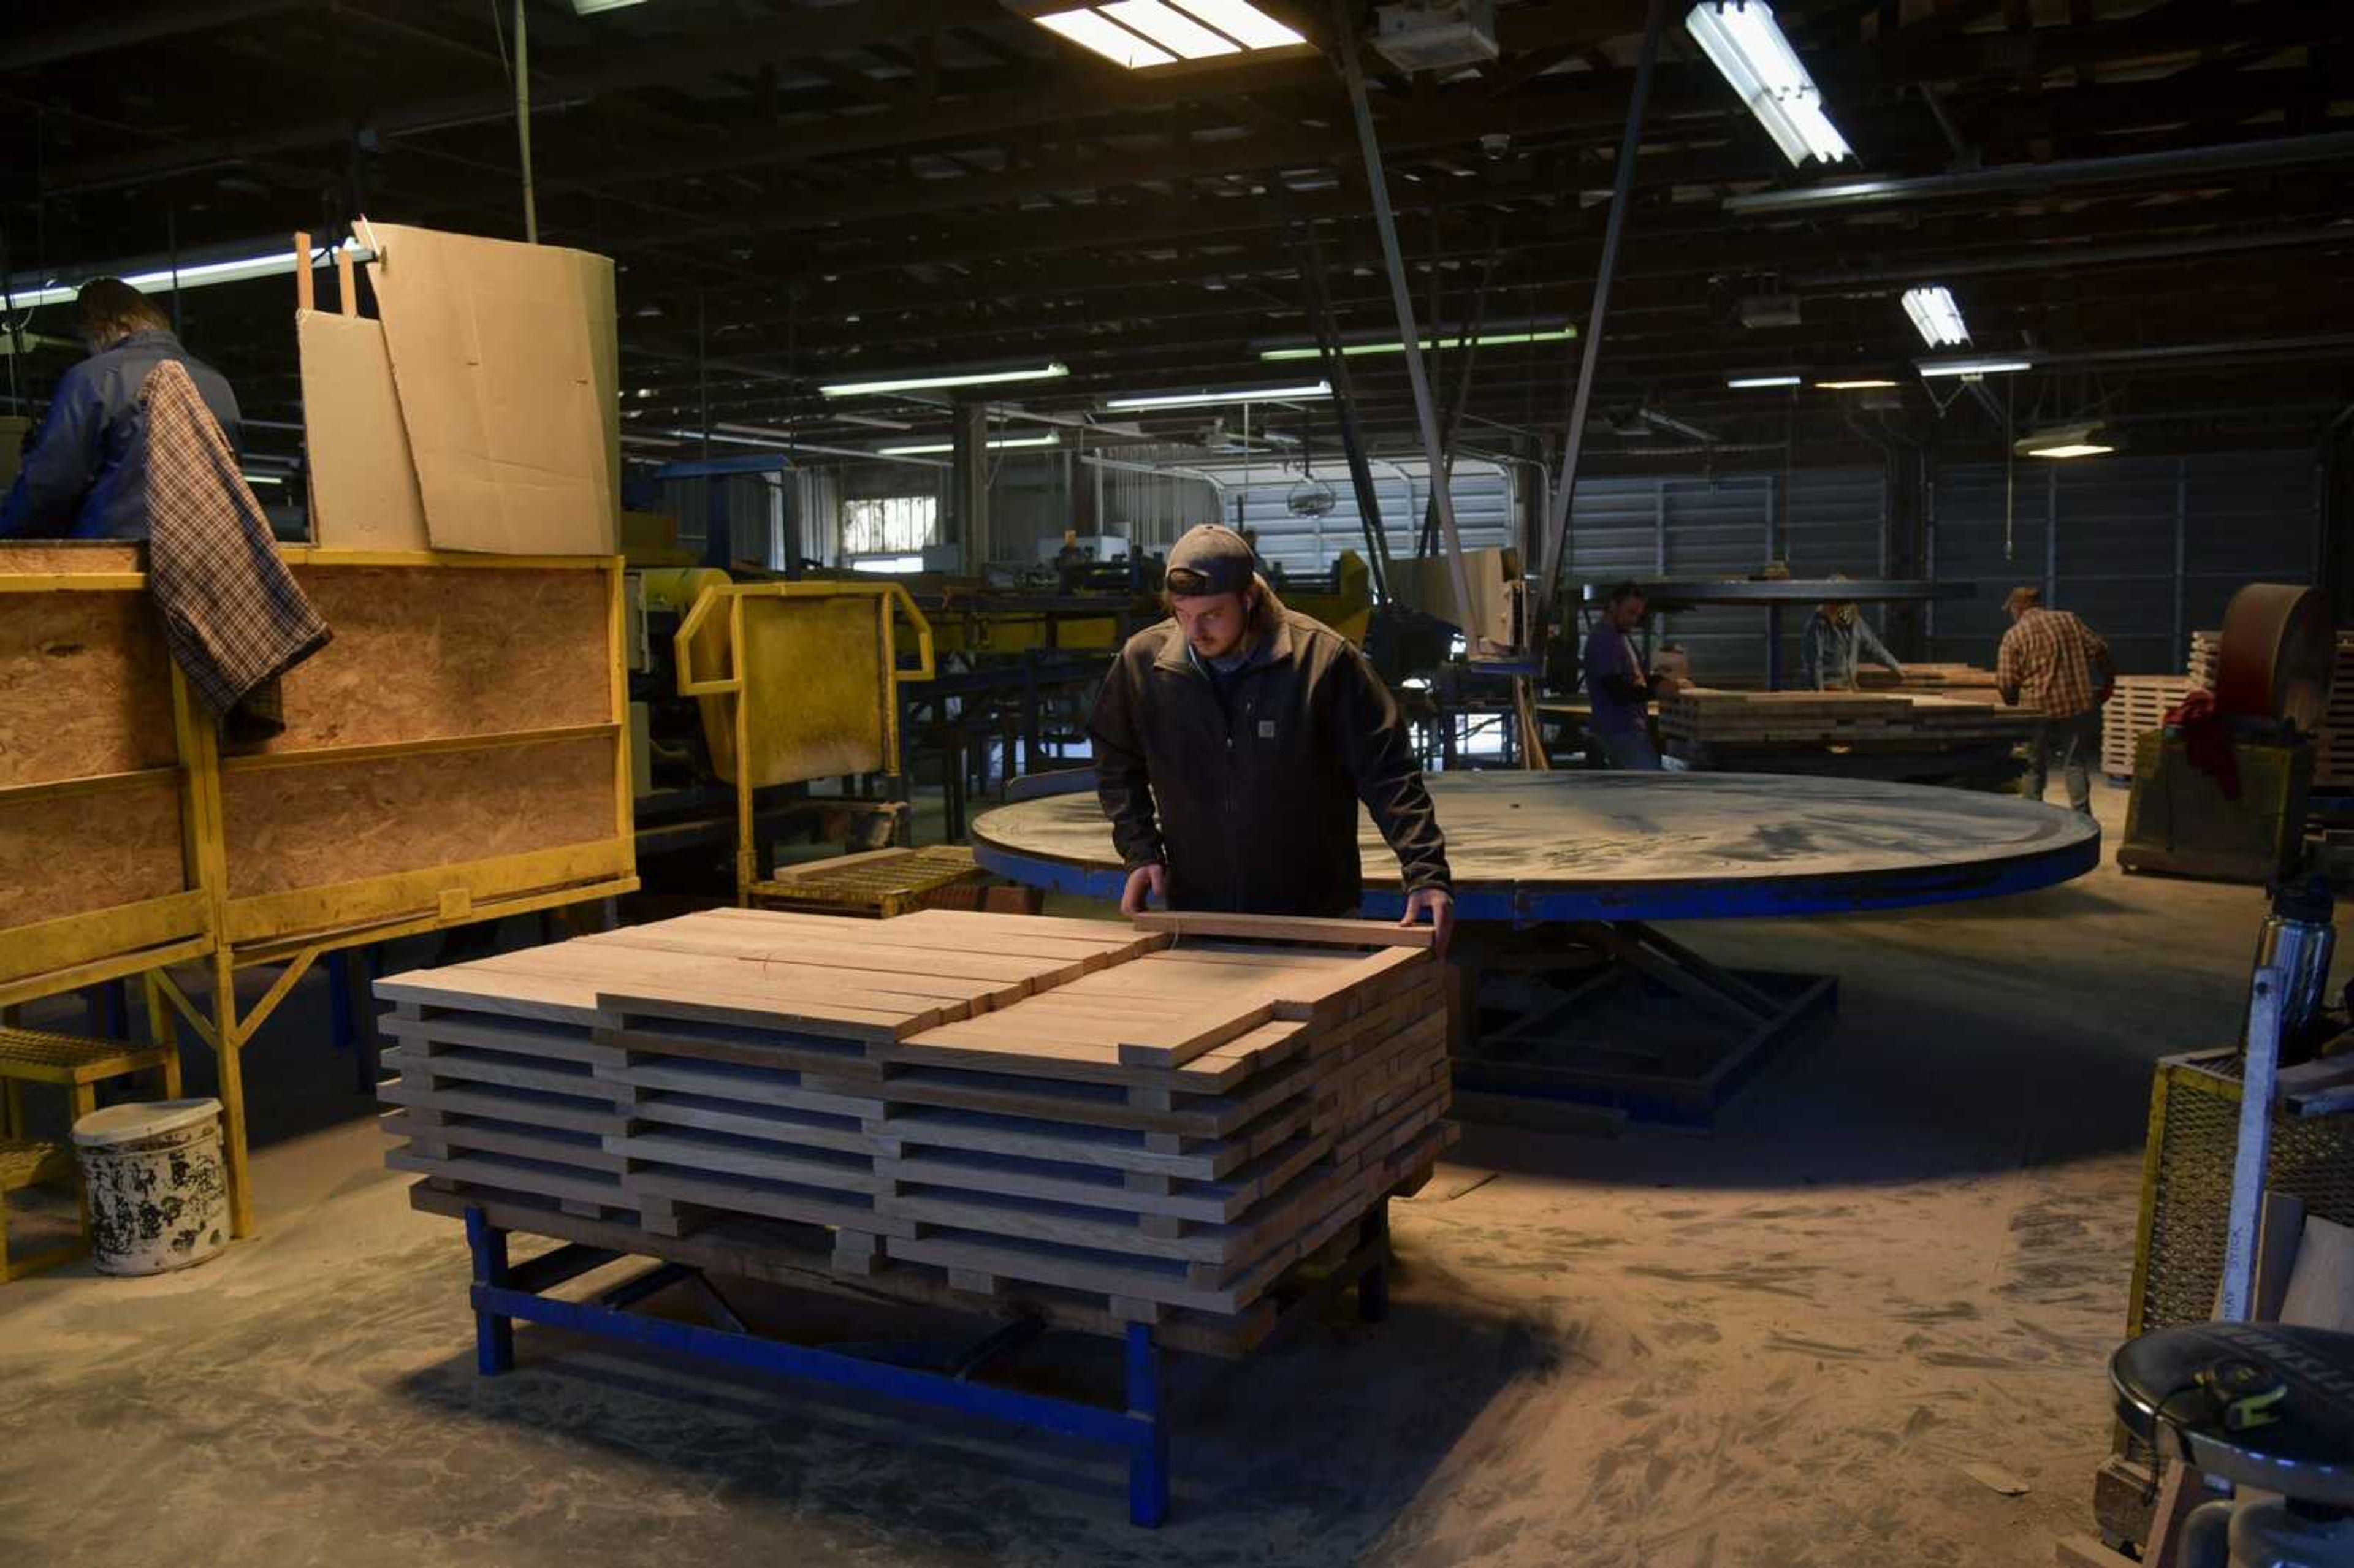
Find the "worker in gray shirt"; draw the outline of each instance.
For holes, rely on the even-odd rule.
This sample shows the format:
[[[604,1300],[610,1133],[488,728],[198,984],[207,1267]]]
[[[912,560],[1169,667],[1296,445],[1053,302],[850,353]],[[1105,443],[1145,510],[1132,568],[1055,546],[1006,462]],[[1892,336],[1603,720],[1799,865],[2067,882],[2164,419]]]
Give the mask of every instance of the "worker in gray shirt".
[[[1807,688],[1820,691],[1855,691],[1860,659],[1867,656],[1901,677],[1903,668],[1862,618],[1855,602],[1823,602],[1806,627],[1803,638],[1803,666]],[[1830,581],[1847,580],[1836,573]]]

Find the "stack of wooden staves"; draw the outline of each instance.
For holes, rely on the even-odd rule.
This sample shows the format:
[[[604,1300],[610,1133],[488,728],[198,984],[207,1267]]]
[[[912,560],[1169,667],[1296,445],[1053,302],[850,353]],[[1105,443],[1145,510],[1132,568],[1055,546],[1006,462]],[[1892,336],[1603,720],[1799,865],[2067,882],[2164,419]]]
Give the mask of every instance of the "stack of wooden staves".
[[[1956,700],[1992,705],[2001,701],[1995,671],[1965,663],[1907,663],[1900,673],[1872,664],[1858,667],[1858,686],[1861,691],[1946,697]]]
[[[2219,630],[2193,630],[2185,672],[2191,685],[2213,691],[2219,667],[2221,634]]]
[[[2164,713],[2180,704],[2197,683],[2186,675],[2122,675],[2117,678],[2115,692],[2103,712],[2103,771],[2113,777],[2129,777],[2134,773],[2136,743],[2140,735],[2162,728]]]
[[[1274,1320],[1271,1293],[1293,1268],[1427,1171],[1452,1136],[1440,969],[1424,946],[1343,946],[1427,935],[1358,922],[1269,922],[1279,942],[1174,932],[1090,921],[928,910],[882,922],[724,909],[378,981],[399,1079],[384,1086],[393,1168],[420,1174],[415,1204],[445,1214],[482,1203],[495,1224],[737,1271],[963,1305],[1009,1298],[1076,1328],[1158,1321],[1164,1341],[1226,1351],[1245,1348]]]
[[[2031,711],[1943,697],[1887,693],[1807,692],[1738,692],[1690,688],[1660,704],[1661,735],[1701,747],[1881,745],[1939,747],[2014,743],[2033,734],[2038,716]]]
[[[2333,677],[2324,719],[2317,738],[2314,784],[2333,789],[2354,788],[2354,631],[2339,631],[2336,643]]]

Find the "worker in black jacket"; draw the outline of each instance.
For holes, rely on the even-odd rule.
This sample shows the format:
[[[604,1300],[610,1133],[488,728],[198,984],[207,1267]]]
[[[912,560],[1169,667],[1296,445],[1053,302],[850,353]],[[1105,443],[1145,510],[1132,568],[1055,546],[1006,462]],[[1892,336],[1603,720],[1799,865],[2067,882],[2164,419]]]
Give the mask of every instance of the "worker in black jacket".
[[[1168,556],[1164,597],[1172,617],[1131,637],[1107,678],[1090,721],[1101,801],[1128,874],[1121,909],[1133,915],[1155,895],[1175,909],[1320,916],[1355,914],[1363,892],[1356,810],[1361,800],[1401,863],[1407,904],[1403,925],[1428,916],[1443,947],[1454,916],[1444,841],[1396,705],[1364,657],[1330,627],[1284,608],[1257,570],[1249,544],[1230,529],[1208,524],[1189,531]]]

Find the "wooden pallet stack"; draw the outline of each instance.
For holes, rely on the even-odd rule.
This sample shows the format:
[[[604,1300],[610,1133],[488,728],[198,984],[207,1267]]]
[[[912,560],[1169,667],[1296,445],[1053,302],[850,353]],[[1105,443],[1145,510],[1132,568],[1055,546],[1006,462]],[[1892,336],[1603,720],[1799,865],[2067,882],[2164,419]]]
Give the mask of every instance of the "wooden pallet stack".
[[[1702,747],[1883,745],[1955,746],[2014,743],[2032,734],[2037,719],[2032,712],[1946,697],[1892,693],[1797,692],[1738,692],[1690,688],[1661,703],[1659,729],[1664,736]]]
[[[2340,631],[2337,637],[2332,683],[2323,721],[2317,738],[2314,784],[2329,789],[2354,789],[2354,631]]]
[[[2115,778],[2130,777],[2134,771],[2136,744],[2139,735],[2163,727],[2163,715],[2182,702],[2195,683],[2190,677],[2177,675],[2122,675],[2116,678],[2115,690],[2103,711],[2102,771]]]
[[[1430,1166],[1452,1135],[1440,969],[1424,947],[1343,947],[1397,928],[1350,922],[1278,922],[1271,927],[1309,941],[1235,941],[1201,934],[1097,922],[929,910],[881,921],[725,909],[378,981],[393,1037],[389,1165],[421,1175],[419,1207],[492,1204],[504,1224],[666,1254],[663,1239],[783,1221],[824,1243],[806,1266],[921,1299],[1050,1296],[1084,1302],[1092,1322],[1173,1321],[1243,1336],[1273,1316],[1267,1295],[1288,1271]]]
[[[2191,635],[2185,673],[2193,686],[2213,691],[2219,666],[2221,634],[2219,630],[2194,630]]]

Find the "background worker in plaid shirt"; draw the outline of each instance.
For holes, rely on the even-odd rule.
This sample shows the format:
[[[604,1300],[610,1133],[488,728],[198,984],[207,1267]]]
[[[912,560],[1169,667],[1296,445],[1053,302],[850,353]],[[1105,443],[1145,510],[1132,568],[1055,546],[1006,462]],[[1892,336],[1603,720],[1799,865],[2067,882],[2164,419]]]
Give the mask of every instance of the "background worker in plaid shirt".
[[[2050,764],[2056,759],[2062,767],[2071,807],[2090,816],[2091,763],[2102,743],[2101,707],[2115,691],[2115,664],[2105,643],[2072,613],[2042,609],[2039,588],[2020,586],[2009,595],[2005,607],[2014,624],[2002,639],[1998,662],[1998,683],[2005,703],[2038,709],[2043,721],[2034,744],[2024,790],[2029,799],[2041,800]]]

